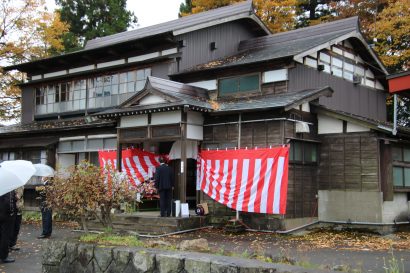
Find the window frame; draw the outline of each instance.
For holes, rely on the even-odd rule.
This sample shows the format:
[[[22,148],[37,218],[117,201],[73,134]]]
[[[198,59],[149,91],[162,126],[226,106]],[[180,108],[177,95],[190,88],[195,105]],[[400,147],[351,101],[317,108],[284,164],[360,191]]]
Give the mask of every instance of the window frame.
[[[319,145],[320,143],[310,141],[306,141],[302,139],[291,139],[290,143],[289,156],[289,163],[293,164],[312,165],[318,165],[319,163],[319,151],[320,147]],[[315,146],[316,156],[316,161],[307,161],[306,158],[306,152],[307,148],[306,145],[310,145]],[[295,160],[295,154],[296,150],[292,147],[295,147],[295,143],[297,143],[302,146],[301,147],[301,160]]]
[[[262,77],[260,72],[255,72],[257,73],[250,73],[238,75],[237,76],[223,77],[217,79],[217,89],[218,97],[221,98],[240,97],[247,96],[250,94],[256,94],[261,93]],[[255,90],[243,91],[239,91],[240,87],[239,80],[242,78],[249,76],[254,76],[257,75],[258,81],[258,88]],[[222,81],[229,79],[237,79],[238,81],[238,87],[237,91],[226,95],[221,94],[220,86]]]

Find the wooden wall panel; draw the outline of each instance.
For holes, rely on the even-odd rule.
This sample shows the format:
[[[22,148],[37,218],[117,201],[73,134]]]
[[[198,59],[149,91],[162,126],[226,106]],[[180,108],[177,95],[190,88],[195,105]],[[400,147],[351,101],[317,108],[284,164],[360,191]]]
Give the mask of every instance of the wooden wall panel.
[[[336,189],[341,190],[370,191],[376,191],[380,190],[379,179],[379,170],[378,141],[373,133],[363,133],[360,134],[325,135],[321,137],[322,141],[318,174],[319,189],[326,190]]]

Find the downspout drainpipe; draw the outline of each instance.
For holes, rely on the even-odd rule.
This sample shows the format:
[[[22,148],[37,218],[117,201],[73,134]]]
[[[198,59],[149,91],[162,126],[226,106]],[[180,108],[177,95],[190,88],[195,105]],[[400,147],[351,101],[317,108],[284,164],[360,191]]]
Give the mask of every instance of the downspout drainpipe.
[[[395,135],[397,134],[397,106],[398,108],[397,103],[397,94],[395,94],[393,95],[394,101],[394,112],[393,123],[393,127],[392,134]]]
[[[205,229],[210,229],[214,227],[212,226],[205,226],[203,227],[197,228],[185,230],[174,232],[158,235],[151,235],[137,234],[138,237],[147,238],[159,238],[174,235],[191,232],[200,230]]]
[[[238,120],[238,149],[242,148],[241,147],[241,135],[242,119],[242,113],[239,113]],[[236,210],[236,221],[239,221],[240,219],[239,210]]]
[[[337,224],[347,224],[368,225],[382,226],[395,225],[399,225],[410,224],[410,221],[395,222],[389,223],[383,223],[365,222],[361,222],[341,221],[316,221],[311,223],[310,223],[288,230],[283,231],[275,230],[277,231],[267,230],[247,229],[245,230],[247,231],[254,232],[273,233],[284,234],[288,234],[293,232],[313,225],[322,223]]]

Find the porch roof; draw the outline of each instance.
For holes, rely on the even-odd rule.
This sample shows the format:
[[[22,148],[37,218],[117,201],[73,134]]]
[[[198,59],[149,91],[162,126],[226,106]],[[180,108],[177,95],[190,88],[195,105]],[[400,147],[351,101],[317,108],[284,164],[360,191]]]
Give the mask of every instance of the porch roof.
[[[31,132],[39,132],[60,131],[78,129],[89,128],[93,128],[113,126],[117,123],[109,120],[92,120],[90,121],[84,117],[79,118],[59,120],[38,121],[34,121],[30,123],[24,124],[19,124],[1,127],[0,128],[0,137],[5,136],[19,134],[25,134]]]
[[[141,114],[153,111],[170,111],[187,107],[200,111],[210,111],[212,108],[209,99],[208,91],[205,89],[177,82],[154,77],[148,77],[144,88],[136,94],[117,107],[93,114],[95,116],[105,118],[127,115]],[[163,98],[165,102],[161,103],[145,104],[139,104],[139,101],[150,94]]]
[[[216,113],[250,111],[266,109],[282,108],[286,111],[299,105],[316,99],[322,96],[330,96],[334,92],[330,87],[326,87],[318,89],[310,89],[274,95],[258,95],[250,97],[233,99],[223,98],[216,100],[210,100],[207,90],[185,84],[153,77],[149,77],[143,90],[138,93],[116,108],[93,114],[101,118],[114,118],[120,116],[143,114],[153,112],[162,112],[188,108],[195,111],[211,112]],[[154,94],[157,96],[164,98],[164,102],[160,103],[144,104],[139,104],[139,100],[150,94]]]
[[[250,97],[244,99],[240,99],[227,101],[222,101],[215,107],[214,112],[228,112],[251,111],[266,109],[282,108],[287,111],[304,103],[309,102],[318,98],[322,96],[332,96],[333,90],[329,87],[325,87],[318,89],[310,89],[292,92],[287,92],[282,94],[262,96]]]
[[[343,120],[367,127],[374,130],[390,134],[392,134],[393,128],[393,123],[372,119],[364,117],[350,113],[339,110],[334,110],[314,102],[310,104],[313,106],[313,112],[320,113],[325,115]],[[407,137],[405,138],[410,138],[410,127],[397,126],[397,135]]]

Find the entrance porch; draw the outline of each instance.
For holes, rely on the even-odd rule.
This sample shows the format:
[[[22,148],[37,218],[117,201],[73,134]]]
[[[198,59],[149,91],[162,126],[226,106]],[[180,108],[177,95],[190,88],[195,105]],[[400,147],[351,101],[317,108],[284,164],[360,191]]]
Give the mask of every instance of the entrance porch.
[[[181,231],[193,229],[207,226],[206,216],[195,216],[194,211],[190,211],[190,217],[159,217],[159,211],[142,211],[140,212],[133,213],[115,214],[113,217],[113,224],[114,230],[123,231],[135,232],[139,234],[155,235],[159,235]],[[103,230],[102,225],[97,221],[88,221],[88,227],[93,230]]]

